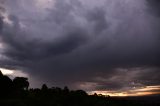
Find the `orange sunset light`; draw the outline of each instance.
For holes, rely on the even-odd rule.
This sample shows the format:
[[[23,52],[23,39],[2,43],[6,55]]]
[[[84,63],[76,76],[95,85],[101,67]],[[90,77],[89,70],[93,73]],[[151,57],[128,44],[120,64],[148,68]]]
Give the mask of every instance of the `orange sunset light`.
[[[128,90],[124,90],[114,91],[92,91],[88,93],[90,94],[94,94],[95,93],[104,95],[117,96],[123,97],[126,96],[144,96],[151,95],[160,94],[160,85],[156,85],[158,86],[149,86],[137,88],[132,89]]]

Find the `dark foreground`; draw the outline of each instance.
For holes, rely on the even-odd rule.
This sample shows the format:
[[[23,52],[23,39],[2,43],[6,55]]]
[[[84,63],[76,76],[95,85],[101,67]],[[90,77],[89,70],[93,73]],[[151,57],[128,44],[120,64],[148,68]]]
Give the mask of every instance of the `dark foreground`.
[[[15,98],[1,99],[0,102],[0,106],[160,106],[160,102],[157,100],[151,100],[153,99],[152,97],[150,101],[150,99],[148,98],[144,100],[142,99],[144,98],[108,98],[96,96],[90,96],[76,93],[77,92],[71,92],[73,93],[63,95],[61,94],[52,96],[50,95],[36,94],[31,96],[31,95],[24,98]],[[159,98],[154,98],[156,99],[158,99]]]
[[[112,97],[94,94],[95,95],[88,95],[85,91],[81,90],[77,90],[73,91],[74,90],[69,90],[68,87],[60,88],[56,87],[48,88],[45,84],[39,89],[28,89],[29,85],[28,79],[27,78],[19,77],[14,78],[16,79],[11,80],[9,77],[5,76],[0,72],[0,106],[160,106],[160,97],[159,95],[155,96],[141,97],[127,97],[123,98],[117,97]]]

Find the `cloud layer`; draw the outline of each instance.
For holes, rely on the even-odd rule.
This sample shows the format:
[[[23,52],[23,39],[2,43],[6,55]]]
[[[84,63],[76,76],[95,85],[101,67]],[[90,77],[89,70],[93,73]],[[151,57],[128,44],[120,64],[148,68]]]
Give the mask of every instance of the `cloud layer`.
[[[2,46],[0,52],[0,65],[2,68],[17,69],[21,70],[33,77],[41,80],[51,85],[56,85],[61,86],[68,85],[72,88],[79,88],[91,91],[89,90],[122,89],[128,89],[132,87],[159,85],[160,69],[159,65],[160,61],[159,37],[160,33],[159,28],[160,24],[159,9],[159,0],[123,0],[119,1],[107,0],[101,0],[99,2],[88,0],[87,1],[81,0],[48,0],[45,3],[40,0],[15,0],[14,2],[11,0],[7,0],[3,6],[7,10],[1,16],[5,17],[0,19],[0,43]],[[36,82],[33,81],[33,87]]]

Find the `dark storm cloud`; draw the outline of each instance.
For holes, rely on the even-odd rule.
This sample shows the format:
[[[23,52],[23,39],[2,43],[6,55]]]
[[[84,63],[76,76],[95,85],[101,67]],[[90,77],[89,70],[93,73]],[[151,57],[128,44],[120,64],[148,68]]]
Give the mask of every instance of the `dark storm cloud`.
[[[155,15],[160,16],[160,1],[158,0],[147,0],[149,6],[150,6],[149,10],[150,8],[150,12],[151,12]]]
[[[106,18],[105,14],[106,16],[106,14],[104,9],[100,8],[96,8],[93,10],[88,12],[87,15],[87,21],[89,21],[92,25],[93,23],[94,29],[92,29],[96,32],[94,32],[96,36],[97,34],[97,36],[102,32],[104,31],[102,30],[106,30],[108,25]]]
[[[0,17],[0,33],[2,31],[3,25],[2,17]]]
[[[146,70],[142,69],[144,71],[140,71],[144,74],[141,74],[137,75],[135,79],[138,79],[136,80],[143,84],[146,85],[152,86],[153,85],[159,85],[160,81],[159,79],[160,73],[160,71],[159,73],[160,69],[158,68],[154,68]]]
[[[1,6],[0,4],[0,33],[1,33],[3,26],[3,19],[2,14],[5,10],[3,6],[2,7],[3,2],[0,2]]]
[[[60,38],[53,42],[41,42],[41,40],[34,40],[34,39],[30,41],[24,39],[23,41],[20,40],[23,39],[21,36],[13,35],[15,34],[24,35],[27,33],[23,32],[6,32],[3,37],[3,39],[5,43],[8,42],[6,46],[6,50],[7,49],[4,54],[8,57],[12,58],[16,60],[22,61],[23,60],[39,60],[43,59],[47,57],[59,55],[64,54],[70,52],[84,43],[85,43],[86,37],[84,37],[84,33],[79,30],[80,31],[74,31],[70,33],[66,33],[67,37]]]
[[[104,75],[103,76],[94,78],[91,82],[96,82],[96,86],[91,87],[95,89],[92,90],[97,90],[101,91],[108,90],[116,90],[129,89],[141,87],[150,86],[159,85],[160,81],[159,80],[160,72],[160,68],[156,68],[142,67],[139,67],[135,68],[119,68],[115,69],[112,76]]]
[[[0,60],[1,67],[15,68],[19,68],[24,71],[33,76],[39,77],[50,84],[64,85],[68,85],[74,88],[88,89],[83,86],[88,84],[89,89],[96,89],[100,90],[105,89],[119,89],[127,87],[139,86],[156,85],[160,84],[157,80],[160,72],[155,70],[151,71],[155,67],[159,67],[160,54],[159,43],[157,35],[160,34],[156,29],[154,24],[155,20],[152,19],[150,13],[145,12],[145,3],[136,1],[126,4],[125,0],[113,2],[109,0],[105,4],[106,6],[91,8],[84,5],[79,1],[71,0],[68,1],[64,0],[56,0],[52,6],[40,12],[33,3],[37,0],[20,1],[16,0],[15,2],[8,0],[8,14],[8,20],[12,21],[10,23],[4,20],[6,19],[0,19],[0,29],[3,29],[0,35],[4,48],[1,54],[7,58],[7,59]],[[153,4],[148,1],[153,8]],[[152,78],[148,77],[152,74]],[[141,67],[148,67],[143,69]],[[137,69],[134,67],[140,67]],[[146,70],[150,68],[150,71]],[[154,11],[158,11],[158,9]]]

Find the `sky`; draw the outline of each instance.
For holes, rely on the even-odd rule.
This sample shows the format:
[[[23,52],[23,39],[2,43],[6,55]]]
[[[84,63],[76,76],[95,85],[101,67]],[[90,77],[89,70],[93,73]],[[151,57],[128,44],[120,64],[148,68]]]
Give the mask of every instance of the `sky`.
[[[107,94],[115,96],[132,96],[139,95],[137,96],[152,94],[160,94],[160,29],[159,31],[160,23],[160,0],[81,0],[0,0],[0,69],[3,73],[12,77],[21,76],[28,77],[30,82],[30,87],[40,87],[44,82],[49,86],[57,86],[62,87],[67,86],[72,89],[82,89],[90,93],[98,93]]]

